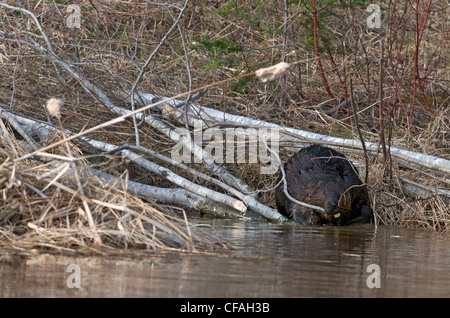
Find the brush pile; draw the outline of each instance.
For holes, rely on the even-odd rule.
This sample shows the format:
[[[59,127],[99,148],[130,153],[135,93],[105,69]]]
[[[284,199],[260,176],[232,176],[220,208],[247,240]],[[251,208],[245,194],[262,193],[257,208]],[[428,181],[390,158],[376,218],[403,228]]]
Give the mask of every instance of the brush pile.
[[[138,1],[128,2],[83,0],[76,3],[0,1],[0,123],[0,245],[85,249],[104,247],[159,249],[207,249],[216,246],[215,240],[201,235],[184,216],[209,214],[215,217],[268,220],[279,224],[288,220],[275,209],[275,190],[281,165],[294,151],[311,144],[329,145],[353,161],[368,187],[376,224],[425,228],[444,233],[450,228],[450,110],[449,103],[450,59],[448,53],[447,12],[450,7],[439,1],[392,1],[378,5],[383,13],[378,27],[367,26],[367,1],[318,0],[315,6],[306,1],[213,1],[208,5],[201,1]],[[231,136],[231,148],[222,136]],[[43,108],[48,99],[50,108]]]
[[[80,151],[70,144],[74,157],[70,157],[65,154],[66,149],[65,145],[53,149],[52,153],[41,153],[39,159],[33,158],[23,160],[17,159],[29,153],[10,131],[2,124],[0,143],[0,247],[39,247],[50,250],[68,252],[113,252],[115,248],[128,248],[163,251],[168,250],[210,250],[227,247],[219,240],[214,240],[201,233],[184,218],[180,218],[171,208],[143,201],[112,182],[110,183],[90,173],[88,163],[80,157]],[[55,134],[53,138],[61,138],[61,134]]]

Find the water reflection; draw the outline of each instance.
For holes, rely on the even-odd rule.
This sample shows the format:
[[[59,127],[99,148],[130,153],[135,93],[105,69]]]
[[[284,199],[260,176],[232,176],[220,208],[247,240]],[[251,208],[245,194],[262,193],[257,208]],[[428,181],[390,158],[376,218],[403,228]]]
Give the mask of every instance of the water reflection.
[[[380,227],[376,230],[372,225],[349,227],[304,227],[275,225],[263,222],[248,222],[225,220],[199,220],[198,225],[206,225],[203,229],[232,243],[237,249],[223,254],[212,255],[181,253],[122,258],[92,257],[69,257],[44,254],[22,255],[9,252],[0,256],[0,297],[6,297],[318,297],[450,297],[450,269],[449,235],[438,235],[427,231]],[[68,289],[66,281],[69,274],[66,269],[69,264],[78,264],[80,268],[81,288]],[[380,268],[381,288],[367,288],[367,279],[371,273],[366,270],[370,264],[377,264]]]

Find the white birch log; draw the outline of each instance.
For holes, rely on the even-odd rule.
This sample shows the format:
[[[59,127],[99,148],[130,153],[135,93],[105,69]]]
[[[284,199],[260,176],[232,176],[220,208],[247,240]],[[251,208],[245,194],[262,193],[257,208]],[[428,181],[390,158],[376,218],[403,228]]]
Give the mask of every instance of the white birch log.
[[[194,104],[190,104],[190,116],[200,116],[205,121],[210,123],[221,122],[239,125],[248,125],[278,129],[280,133],[285,133],[289,135],[297,135],[301,142],[318,143],[347,148],[362,149],[361,141],[357,140],[328,136],[287,127],[283,127],[276,124],[260,120],[231,114]],[[390,152],[393,159],[401,159],[408,162],[417,164],[430,169],[444,173],[450,174],[450,160],[398,148],[390,147]],[[161,97],[151,94],[139,92],[139,96],[146,102],[156,100],[165,99],[165,97]],[[378,144],[366,141],[365,143],[368,151],[377,152]],[[178,100],[172,100],[167,103],[174,107],[183,102]],[[135,100],[139,103],[139,98]]]
[[[232,187],[227,185],[220,181],[195,170],[192,168],[174,160],[170,158],[164,156],[151,150],[140,150],[155,157],[176,167],[184,170],[189,172],[197,177],[217,185],[229,193],[242,200],[249,209],[259,215],[276,223],[280,223],[288,221],[288,219],[282,215],[276,210],[269,207],[263,204],[256,200],[254,196],[244,194],[240,192]],[[141,147],[132,147],[135,148],[143,148]]]
[[[251,195],[255,191],[248,186],[245,182],[231,174],[230,172],[223,167],[218,165],[214,162],[214,158],[199,145],[192,141],[191,138],[187,138],[176,131],[150,115],[146,115],[144,119],[148,124],[170,138],[178,144],[190,150],[191,153],[198,158],[203,161],[206,168],[221,179],[227,184],[246,194]],[[137,114],[137,118],[140,119],[141,114]]]
[[[240,199],[241,201],[232,198],[228,196],[197,185],[175,174],[170,170],[157,165],[131,152],[126,152],[122,153],[130,159],[136,161],[136,163],[151,171],[163,176],[167,179],[184,188],[191,191],[197,195],[202,196],[213,201],[218,202],[242,212],[245,212],[247,208],[259,215],[276,223],[283,223],[289,220],[276,210],[265,205],[256,200],[254,196],[244,194],[236,190],[222,186],[228,191]],[[11,114],[19,123],[27,127],[31,130],[39,130],[42,138],[51,131],[53,127],[44,123],[39,123],[31,119],[17,115]],[[103,142],[90,139],[86,137],[79,138],[91,146],[104,152],[114,151],[118,147]],[[223,212],[233,217],[231,212]],[[71,131],[65,131],[69,135],[73,134]],[[200,200],[199,207],[204,202]],[[181,164],[175,166],[183,168]],[[220,181],[215,183],[220,185]],[[206,180],[210,181],[210,177]],[[207,206],[205,203],[205,210]]]
[[[183,188],[212,200],[226,205],[244,213],[247,209],[243,202],[235,199],[229,196],[212,190],[196,184],[174,173],[168,169],[160,166],[130,151],[124,150],[123,149],[122,154],[133,162],[141,166],[150,171],[159,175]],[[109,152],[115,150],[117,146],[85,137],[80,137],[81,140],[94,148],[105,152]],[[17,121],[23,125],[35,128],[36,122],[30,119],[22,117],[17,115],[11,114]],[[41,125],[46,126],[43,122]],[[47,126],[52,129],[54,127]]]
[[[128,192],[138,196],[148,201],[153,201],[162,204],[173,204],[196,210],[200,212],[218,217],[226,218],[247,219],[235,210],[227,206],[198,195],[194,193],[181,188],[163,188],[144,184],[136,182],[130,180],[126,181],[112,176],[108,174],[90,169],[90,172],[96,176],[111,183],[116,183],[115,187],[119,189],[124,189]]]

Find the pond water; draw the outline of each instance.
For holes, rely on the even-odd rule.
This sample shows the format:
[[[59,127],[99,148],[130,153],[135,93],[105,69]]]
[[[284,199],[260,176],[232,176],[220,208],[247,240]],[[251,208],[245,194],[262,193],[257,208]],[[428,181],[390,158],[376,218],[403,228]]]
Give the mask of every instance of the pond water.
[[[213,220],[196,220],[195,223],[206,225],[203,229],[235,245],[235,250],[215,254],[173,253],[150,254],[145,256],[109,257],[74,257],[37,253],[15,253],[0,250],[0,297],[234,297],[450,297],[450,234],[439,235],[431,231],[417,229],[411,230],[369,225],[346,227],[317,227],[285,226],[253,221]],[[69,264],[76,264],[80,271],[80,288],[69,288],[67,282],[73,272],[67,270]]]

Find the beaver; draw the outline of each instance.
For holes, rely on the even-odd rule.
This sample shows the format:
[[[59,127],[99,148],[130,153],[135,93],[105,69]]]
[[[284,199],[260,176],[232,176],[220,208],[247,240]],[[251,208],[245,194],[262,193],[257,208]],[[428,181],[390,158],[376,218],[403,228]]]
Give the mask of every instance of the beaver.
[[[369,223],[372,219],[373,215],[370,205],[367,187],[362,182],[355,167],[344,155],[330,148],[318,145],[313,145],[302,149],[293,155],[284,165],[288,193],[296,200],[323,208],[325,212],[303,206],[293,202],[285,195],[283,182],[276,188],[276,204],[280,213],[303,225],[321,225],[325,224],[336,225],[348,225],[354,223]]]

